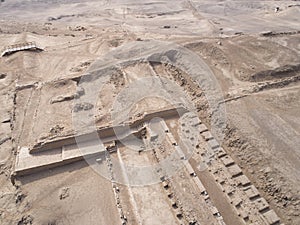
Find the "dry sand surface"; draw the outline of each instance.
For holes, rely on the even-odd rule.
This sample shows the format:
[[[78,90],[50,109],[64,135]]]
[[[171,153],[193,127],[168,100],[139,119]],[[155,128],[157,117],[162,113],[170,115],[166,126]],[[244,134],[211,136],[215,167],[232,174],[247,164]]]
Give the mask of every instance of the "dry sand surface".
[[[221,224],[234,225],[243,224],[300,225],[300,1],[192,0],[157,1],[143,0],[0,0],[0,37],[1,55],[7,47],[11,52],[0,57],[0,224],[66,225],[169,224]],[[12,45],[28,46],[28,42],[34,42],[38,48],[23,50],[13,49]]]

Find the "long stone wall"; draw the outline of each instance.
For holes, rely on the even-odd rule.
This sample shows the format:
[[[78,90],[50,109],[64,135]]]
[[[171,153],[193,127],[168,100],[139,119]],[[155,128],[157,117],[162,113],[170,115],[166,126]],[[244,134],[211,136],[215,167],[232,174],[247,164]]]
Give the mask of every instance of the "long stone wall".
[[[164,109],[159,111],[147,112],[141,117],[123,124],[116,126],[99,128],[97,131],[97,135],[101,140],[106,138],[111,137],[116,139],[121,137],[125,137],[131,134],[134,129],[138,127],[145,122],[151,120],[152,118],[159,117],[167,119],[167,118],[175,116],[181,116],[178,115],[188,111],[183,106],[179,106],[177,107]],[[81,134],[83,135],[64,137],[59,137],[54,140],[48,140],[41,142],[36,143],[29,149],[31,154],[32,153],[57,148],[64,145],[68,145],[75,144],[77,139],[83,142],[87,142],[94,139],[96,134],[94,133]]]
[[[49,140],[35,145],[31,148],[25,147],[20,147],[15,165],[15,171],[17,175],[24,175],[51,168],[67,164],[81,160],[84,158],[98,154],[103,154],[107,149],[111,142],[128,138],[133,135],[136,136],[140,136],[143,129],[143,124],[153,118],[158,117],[167,118],[179,116],[179,114],[188,111],[182,107],[177,108],[168,108],[163,110],[146,113],[140,118],[133,121],[130,121],[126,124],[113,127],[107,127],[101,128],[95,133],[90,133],[79,136],[62,137],[55,140]],[[80,141],[80,146],[79,148],[76,141]],[[98,138],[102,141],[100,143]]]
[[[29,50],[37,50],[41,51],[44,49],[37,47],[37,46],[35,42],[27,42],[25,43],[17,44],[8,46],[3,49],[1,55],[1,57],[14,53],[18,51]]]

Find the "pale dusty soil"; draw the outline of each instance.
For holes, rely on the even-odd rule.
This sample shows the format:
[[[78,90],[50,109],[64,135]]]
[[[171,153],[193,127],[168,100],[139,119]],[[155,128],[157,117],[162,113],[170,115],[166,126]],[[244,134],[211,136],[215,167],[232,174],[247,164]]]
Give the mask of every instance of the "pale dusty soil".
[[[46,138],[74,133],[72,113],[79,76],[100,66],[104,55],[120,46],[131,43],[135,52],[140,43],[148,44],[147,40],[158,40],[179,44],[202,58],[214,74],[226,103],[226,127],[224,141],[220,140],[222,145],[241,167],[285,224],[300,224],[299,206],[300,202],[300,136],[300,98],[299,88],[300,40],[299,1],[162,1],[158,2],[144,1],[91,1],[59,0],[54,2],[8,0],[0,4],[0,47],[33,40],[45,51],[39,52],[22,51],[0,59],[0,224],[120,224],[119,217],[110,181],[98,175],[85,163],[81,162],[23,177],[15,177],[13,173],[16,154],[19,146],[27,146]],[[143,62],[136,62],[116,69],[101,78],[104,85],[98,93],[99,97],[94,106],[97,125],[111,124],[111,109],[116,96],[124,87],[143,77],[159,75],[178,83],[198,109],[200,117],[209,128],[212,115],[203,96],[192,95],[193,86],[187,74],[182,81],[174,79],[173,72],[185,73],[164,64],[152,65]],[[158,224],[164,222],[177,221],[160,185],[132,190],[140,211],[135,212],[127,196],[127,187],[119,187],[125,194],[120,198],[134,224],[138,224],[135,213],[145,219],[142,224]],[[132,115],[153,108],[162,108],[168,103],[149,98],[132,109]],[[151,198],[157,204],[153,206],[166,211],[166,219],[163,211],[155,211],[149,202]],[[148,218],[153,214],[157,215],[155,222]],[[175,183],[183,185],[185,181],[178,179]],[[273,12],[276,6],[281,7],[278,13]],[[86,82],[86,89],[94,83]],[[144,197],[144,192],[155,194]],[[187,195],[187,201],[192,201],[191,195]],[[66,198],[59,199],[62,192]],[[274,33],[262,35],[270,30]]]
[[[20,179],[23,192],[30,203],[29,207],[32,209],[31,213],[34,217],[34,224],[111,224],[118,224],[119,220],[116,208],[111,208],[106,206],[115,204],[110,182],[96,173],[83,162],[77,163],[60,168],[54,169],[48,172],[28,176]],[[68,190],[65,198],[60,198],[66,188]]]

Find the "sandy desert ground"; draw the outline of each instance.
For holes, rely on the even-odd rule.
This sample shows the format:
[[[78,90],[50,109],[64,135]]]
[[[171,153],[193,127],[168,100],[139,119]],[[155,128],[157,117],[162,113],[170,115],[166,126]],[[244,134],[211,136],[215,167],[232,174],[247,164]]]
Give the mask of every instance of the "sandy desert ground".
[[[167,224],[219,224],[236,225],[243,224],[296,225],[300,223],[300,1],[192,0],[139,0],[6,0],[0,2],[0,46],[4,49],[16,44],[34,42],[39,49],[17,50],[0,58],[0,224],[68,225]]]

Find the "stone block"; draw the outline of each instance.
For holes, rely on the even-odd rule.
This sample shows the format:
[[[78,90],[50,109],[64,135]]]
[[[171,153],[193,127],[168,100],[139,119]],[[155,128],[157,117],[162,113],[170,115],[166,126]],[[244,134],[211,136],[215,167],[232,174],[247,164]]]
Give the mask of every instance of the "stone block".
[[[266,212],[263,215],[266,219],[269,225],[273,225],[280,222],[280,219],[274,211],[275,210],[270,210]]]
[[[200,124],[198,127],[200,133],[202,133],[206,131],[208,131],[208,129],[204,124]]]
[[[219,149],[218,147],[217,154],[218,158],[221,158],[227,155],[227,154],[224,149],[220,147]]]
[[[260,194],[256,187],[252,185],[250,187],[245,190],[245,192],[249,199],[252,200],[260,196]]]
[[[202,132],[201,134],[203,138],[207,141],[213,139],[214,138],[211,133],[210,131],[204,131],[206,132]]]
[[[258,212],[263,212],[268,209],[269,209],[269,205],[265,199],[264,198],[260,198],[256,200],[255,202],[256,208],[260,211]]]
[[[238,165],[234,164],[228,167],[229,174],[230,173],[232,178],[236,177],[240,175],[242,175],[242,171]]]
[[[250,185],[251,183],[247,176],[243,175],[235,177],[235,181],[236,181],[238,185],[241,185],[245,187],[246,186]]]
[[[209,141],[208,139],[208,144],[212,149],[216,149],[216,148],[220,147],[218,142],[214,139],[210,139]]]
[[[235,162],[234,161],[230,156],[226,155],[226,156],[221,158],[221,160],[226,167],[233,165]]]

